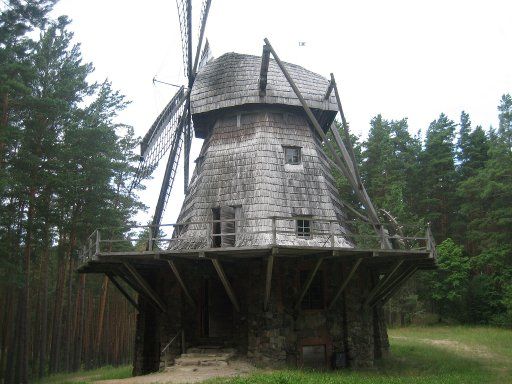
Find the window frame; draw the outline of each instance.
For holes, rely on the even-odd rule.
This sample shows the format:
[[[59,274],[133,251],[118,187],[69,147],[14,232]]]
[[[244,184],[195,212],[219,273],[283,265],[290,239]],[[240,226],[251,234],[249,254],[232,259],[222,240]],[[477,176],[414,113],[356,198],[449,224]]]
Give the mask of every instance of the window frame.
[[[292,165],[298,165],[302,164],[302,147],[298,146],[287,146],[283,145],[284,155],[285,164]],[[287,151],[291,151],[296,149],[297,153],[297,160],[295,161],[293,160],[295,156],[293,155],[291,156],[291,160],[289,163],[288,160]]]
[[[297,218],[296,221],[296,228],[295,226],[296,237],[307,240],[312,239],[312,222],[311,218],[307,217],[302,217],[304,218]],[[302,222],[302,225],[299,224],[299,222]],[[307,221],[307,227],[305,224]]]

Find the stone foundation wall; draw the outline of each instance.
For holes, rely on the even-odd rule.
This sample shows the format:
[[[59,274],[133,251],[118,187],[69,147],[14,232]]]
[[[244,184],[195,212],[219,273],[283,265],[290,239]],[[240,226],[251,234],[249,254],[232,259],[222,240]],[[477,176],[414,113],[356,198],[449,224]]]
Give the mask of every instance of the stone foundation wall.
[[[245,259],[238,262],[221,262],[239,302],[240,312],[234,310],[229,325],[232,335],[219,340],[228,346],[235,346],[241,354],[246,355],[251,359],[268,364],[298,366],[302,365],[302,346],[307,345],[326,345],[326,366],[330,364],[332,352],[341,353],[349,366],[356,368],[368,367],[389,350],[387,331],[380,308],[366,309],[362,305],[373,284],[372,271],[362,265],[332,309],[326,309],[352,266],[352,261],[324,260],[318,272],[323,275],[324,289],[324,309],[314,310],[295,310],[295,304],[300,292],[299,271],[313,267],[315,260],[288,259],[276,257],[273,270],[271,296],[268,310],[264,312],[263,307],[266,267],[266,259]],[[134,366],[134,373],[146,373],[154,367],[155,356],[144,356],[151,350],[161,350],[182,327],[185,331],[187,346],[201,345],[208,341],[201,334],[201,293],[203,279],[219,279],[209,260],[194,261],[180,260],[176,264],[197,305],[194,309],[186,300],[170,269],[161,268],[154,284],[169,309],[167,314],[158,313],[141,298],[139,302],[143,304],[143,312],[138,319]],[[175,353],[180,354],[180,343],[174,343]]]

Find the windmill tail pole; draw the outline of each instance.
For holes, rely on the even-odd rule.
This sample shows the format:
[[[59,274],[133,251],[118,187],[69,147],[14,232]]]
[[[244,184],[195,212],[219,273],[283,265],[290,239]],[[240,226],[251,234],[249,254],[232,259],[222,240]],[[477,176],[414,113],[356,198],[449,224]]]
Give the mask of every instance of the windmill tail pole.
[[[365,201],[365,205],[368,209],[368,215],[373,223],[376,231],[381,238],[381,245],[385,248],[390,248],[390,245],[383,227],[379,220],[377,212],[364,186],[357,165],[353,147],[351,143],[349,130],[336,82],[333,73],[330,74],[331,80],[331,84],[334,90],[335,96],[342,122],[346,145],[346,148],[352,162],[352,167],[347,167],[353,171],[357,183],[357,187],[363,196]]]
[[[368,211],[368,215],[377,234],[380,238],[382,248],[389,248],[389,244],[386,237],[384,230],[380,222],[376,211],[363,185],[358,171],[357,170],[353,149],[349,140],[347,143],[353,167],[355,170],[353,175],[349,169],[351,164],[344,165],[331,143],[326,136],[298,88],[267,38],[264,41],[293,90],[300,102],[313,126],[331,153],[339,170],[344,174],[352,185],[356,193]],[[336,85],[332,75],[334,89],[337,96],[338,105],[343,117],[346,137],[348,130],[339,98]]]
[[[264,40],[285,77],[289,83],[300,102],[305,112],[316,132],[322,139],[334,158],[334,163],[337,169],[346,177],[362,200],[362,196],[359,195],[359,191],[356,187],[355,180],[350,172],[341,160],[331,143],[326,136],[305,100],[291,77],[267,38],[264,39]]]

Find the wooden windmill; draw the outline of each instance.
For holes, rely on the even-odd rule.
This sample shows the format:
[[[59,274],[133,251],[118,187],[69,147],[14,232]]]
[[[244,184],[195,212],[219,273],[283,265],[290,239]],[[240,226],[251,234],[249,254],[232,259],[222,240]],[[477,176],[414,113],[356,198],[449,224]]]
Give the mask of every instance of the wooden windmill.
[[[382,306],[416,270],[435,268],[435,244],[428,228],[425,235],[390,237],[383,226],[359,176],[338,89],[333,75],[328,79],[294,64],[282,62],[266,38],[261,57],[228,52],[199,68],[201,43],[210,2],[204,1],[198,47],[193,62],[191,52],[191,3],[178,0],[188,84],[179,90],[144,137],[138,182],[152,171],[168,149],[169,155],[164,179],[145,250],[113,251],[107,245],[123,241],[133,246],[132,238],[108,238],[97,230],[91,237],[80,272],[105,273],[138,310],[134,367],[134,373],[145,373],[157,370],[162,360],[169,361],[191,347],[195,355],[214,349],[230,356],[235,351],[255,360],[294,365],[369,367],[388,347],[386,327],[382,317]],[[185,197],[177,223],[161,224],[161,216],[174,179],[182,141],[185,149]],[[332,174],[333,169],[339,172],[352,187],[360,203],[353,207],[341,199]],[[189,183],[188,166],[192,127],[197,137],[205,140]],[[353,232],[352,216],[363,222],[374,232],[361,239]],[[173,227],[173,237],[165,238],[158,235],[158,227]],[[341,117],[343,137],[333,123],[338,113]],[[130,286],[139,296],[135,300],[125,287]]]

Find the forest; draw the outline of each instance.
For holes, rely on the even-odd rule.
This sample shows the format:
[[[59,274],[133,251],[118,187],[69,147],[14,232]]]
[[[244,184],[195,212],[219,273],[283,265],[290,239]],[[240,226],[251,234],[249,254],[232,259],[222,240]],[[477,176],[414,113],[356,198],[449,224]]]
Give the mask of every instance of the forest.
[[[130,186],[136,171],[138,141],[131,126],[119,122],[118,113],[130,104],[107,80],[99,83],[89,81],[94,65],[83,62],[79,45],[74,42],[67,17],[49,17],[56,0],[36,0],[29,2],[9,0],[0,16],[0,317],[0,383],[25,383],[52,373],[129,363],[132,354],[136,312],[104,277],[77,274],[78,252],[91,232],[98,227],[119,227],[131,219],[143,206]],[[386,306],[389,323],[406,325],[429,314],[435,316],[435,321],[512,326],[512,120],[512,96],[506,93],[497,103],[498,127],[473,126],[469,114],[463,112],[454,120],[442,113],[422,132],[411,135],[407,120],[388,120],[380,115],[371,119],[367,140],[353,139],[364,183],[375,205],[393,215],[399,223],[431,224],[438,246],[438,270],[416,275]],[[342,178],[337,177],[343,199],[358,205]]]

